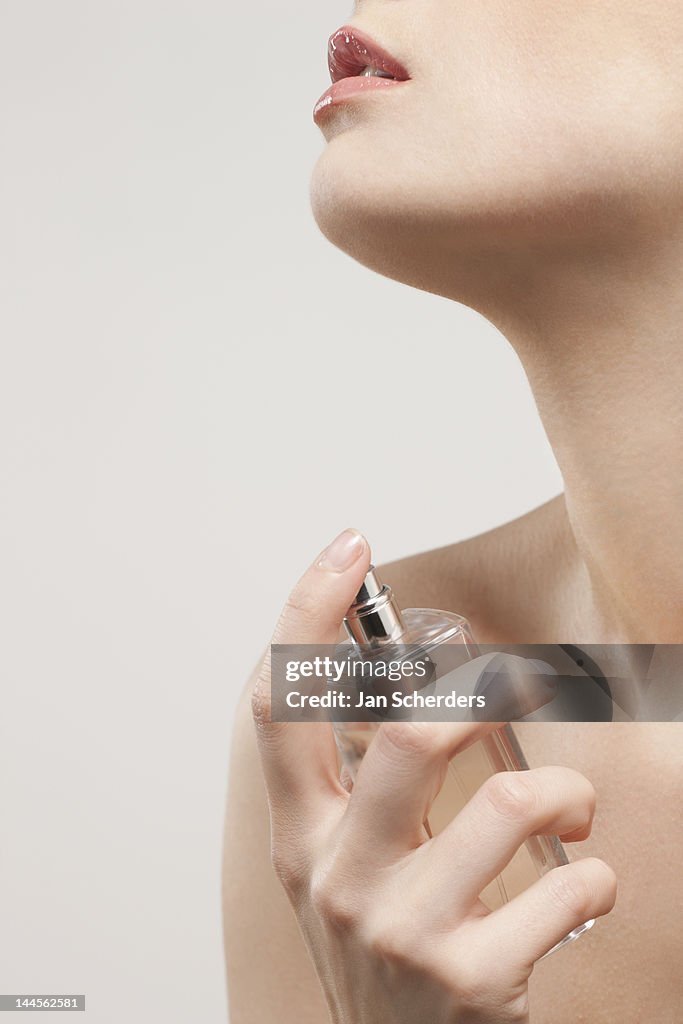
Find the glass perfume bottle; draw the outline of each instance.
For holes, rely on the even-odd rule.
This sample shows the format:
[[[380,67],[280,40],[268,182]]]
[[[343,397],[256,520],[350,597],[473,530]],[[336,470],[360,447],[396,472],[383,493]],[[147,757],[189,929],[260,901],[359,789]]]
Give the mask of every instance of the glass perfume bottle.
[[[400,610],[390,587],[382,583],[372,565],[343,622],[348,638],[338,649],[346,658],[394,660],[419,655],[427,658],[433,669],[430,682],[439,675],[439,661],[444,660],[444,645],[460,645],[458,655],[463,661],[476,658],[479,652],[466,619],[451,612],[420,608]],[[444,783],[430,811],[425,827],[430,835],[436,835],[448,824],[490,776],[497,772],[526,770],[528,766],[512,727],[508,724],[487,735],[451,759]],[[532,836],[519,849],[505,868],[481,893],[481,899],[489,909],[494,910],[510,900],[551,869],[569,863],[558,837]],[[336,742],[345,766],[353,778],[381,720],[364,722],[334,721]],[[594,922],[588,921],[570,933],[549,952],[554,952],[589,929]],[[453,658],[445,659],[452,666]]]

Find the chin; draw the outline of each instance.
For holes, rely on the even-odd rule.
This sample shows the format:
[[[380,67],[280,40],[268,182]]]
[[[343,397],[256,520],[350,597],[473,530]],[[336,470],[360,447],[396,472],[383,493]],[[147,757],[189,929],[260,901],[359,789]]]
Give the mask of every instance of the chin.
[[[505,195],[498,180],[496,189],[473,176],[468,180],[467,168],[461,167],[461,177],[438,167],[431,181],[425,180],[426,167],[433,173],[435,160],[430,165],[421,157],[410,159],[410,153],[381,161],[373,156],[374,147],[343,133],[330,142],[314,166],[310,182],[310,200],[314,219],[325,238],[357,262],[386,277],[415,288],[458,301],[483,312],[489,304],[487,294],[500,269],[512,256],[516,260],[529,214],[529,204],[519,195]]]
[[[363,265],[384,276],[423,290],[446,295],[451,293],[458,247],[465,254],[468,244],[457,222],[462,219],[441,201],[442,189],[432,190],[440,198],[432,200],[424,179],[424,163],[417,161],[412,168],[406,154],[378,157],[373,155],[378,146],[368,145],[344,133],[335,137],[321,154],[312,172],[310,183],[310,201],[314,218],[323,235],[335,246]],[[418,183],[419,188],[411,187],[410,182]]]
[[[493,282],[500,288],[511,274],[517,278],[553,263],[601,249],[622,246],[640,218],[631,188],[621,189],[613,166],[606,168],[568,159],[545,164],[540,151],[533,154],[534,159],[521,160],[519,149],[507,161],[487,160],[483,153],[469,166],[450,158],[440,165],[437,153],[428,161],[422,153],[379,144],[377,137],[363,137],[363,133],[341,131],[331,139],[313,169],[310,184],[310,200],[315,221],[327,240],[358,262],[380,274],[419,289],[451,298],[483,311]]]

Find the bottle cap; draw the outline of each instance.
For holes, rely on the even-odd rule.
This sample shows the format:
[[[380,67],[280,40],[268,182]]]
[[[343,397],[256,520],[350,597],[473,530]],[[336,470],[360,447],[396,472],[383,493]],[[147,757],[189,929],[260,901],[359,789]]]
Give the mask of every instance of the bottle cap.
[[[374,565],[371,565],[357,594],[354,602],[344,618],[344,626],[350,639],[358,644],[369,645],[380,645],[391,641],[398,642],[405,632],[405,626],[391,588],[378,578]]]

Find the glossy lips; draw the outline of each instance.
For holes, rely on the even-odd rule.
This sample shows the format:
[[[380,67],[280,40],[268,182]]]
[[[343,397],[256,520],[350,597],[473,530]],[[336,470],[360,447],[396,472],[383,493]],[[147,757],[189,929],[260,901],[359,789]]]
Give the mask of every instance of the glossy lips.
[[[328,65],[332,84],[316,102],[312,117],[317,123],[324,110],[341,102],[350,96],[379,89],[393,88],[410,78],[405,68],[379,45],[358,30],[344,25],[330,37],[328,44]],[[393,77],[361,76],[365,67],[371,67]]]

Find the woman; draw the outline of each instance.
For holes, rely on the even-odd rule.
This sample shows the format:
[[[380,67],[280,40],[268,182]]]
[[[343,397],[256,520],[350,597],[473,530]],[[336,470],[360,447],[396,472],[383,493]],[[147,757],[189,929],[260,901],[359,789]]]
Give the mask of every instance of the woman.
[[[482,643],[679,643],[683,641],[683,364],[679,343],[683,314],[683,5],[672,0],[560,5],[541,0],[455,4],[448,0],[359,3],[353,19],[331,38],[331,77],[345,80],[316,106],[316,120],[328,144],[314,170],[311,191],[315,219],[329,240],[378,273],[473,306],[503,331],[523,362],[565,481],[566,493],[525,517],[475,539],[383,567],[382,574],[408,605],[454,609],[467,616]],[[324,726],[269,724],[267,660],[248,685],[234,741],[225,853],[225,912],[232,1023],[347,1024],[498,1024],[531,1020],[532,1024],[675,1024],[683,1019],[681,880],[683,748],[678,724],[564,724],[518,727],[533,769],[488,783],[440,836],[428,842],[419,828],[451,756],[473,738],[472,726],[383,727],[367,755],[351,795],[339,782],[331,737]],[[311,566],[295,588],[274,635],[277,642],[332,642],[370,560],[368,545],[355,531],[346,531]],[[532,833],[557,833],[572,846],[572,864],[552,872],[502,909],[485,916],[476,895]],[[540,957],[574,925],[607,914],[590,933],[531,972]],[[266,789],[272,818],[272,869]],[[260,758],[251,719],[252,690]]]

